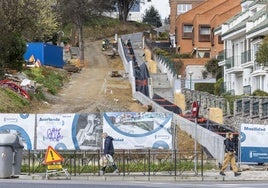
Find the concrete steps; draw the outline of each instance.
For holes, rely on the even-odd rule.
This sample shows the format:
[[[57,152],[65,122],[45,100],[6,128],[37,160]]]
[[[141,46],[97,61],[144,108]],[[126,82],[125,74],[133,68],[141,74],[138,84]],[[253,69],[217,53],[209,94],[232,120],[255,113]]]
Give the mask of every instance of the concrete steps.
[[[170,86],[170,82],[169,81],[166,73],[156,73],[152,74],[152,72],[150,75],[152,79],[152,82],[153,88],[160,89],[158,88],[162,88],[169,89],[173,87]]]
[[[172,86],[171,86],[166,73],[157,73],[153,74],[151,73],[150,75],[152,79],[152,83],[153,91],[156,95],[157,94],[162,97],[171,102],[174,102],[174,94]]]

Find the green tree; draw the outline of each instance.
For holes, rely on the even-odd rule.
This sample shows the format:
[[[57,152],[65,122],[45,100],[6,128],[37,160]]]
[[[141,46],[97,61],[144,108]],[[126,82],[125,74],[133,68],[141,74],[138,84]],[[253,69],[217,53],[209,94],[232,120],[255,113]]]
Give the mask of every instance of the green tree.
[[[145,10],[145,14],[143,18],[142,22],[145,23],[152,25],[156,27],[160,27],[162,26],[161,17],[157,9],[155,9],[152,5],[150,8]]]
[[[91,3],[95,14],[103,15],[101,14],[104,12],[111,12],[116,10],[115,5],[115,0],[90,0],[93,2]]]
[[[0,32],[6,37],[0,37],[0,79],[1,77],[2,79],[6,69],[11,69],[20,71],[24,62],[24,60],[23,56],[26,51],[26,43],[24,39],[19,35],[5,31]]]
[[[174,62],[174,66],[176,73],[178,79],[178,75],[182,74],[181,73],[181,69],[183,65],[183,63],[182,59],[178,59],[180,60],[176,62]]]
[[[256,62],[260,65],[267,66],[268,64],[268,36],[266,36],[263,40],[256,53]]]
[[[214,86],[214,94],[220,96],[224,91],[224,80],[225,79],[221,78],[220,79],[219,78]]]
[[[53,11],[51,7],[53,4],[54,0],[49,0],[45,1],[41,0],[8,0],[4,1],[0,1],[0,36],[2,36],[0,39],[0,77],[4,75],[6,69],[10,69],[21,70],[24,60],[23,56],[26,50],[26,41],[32,41],[36,40],[41,41],[47,40],[56,30],[57,32],[58,25],[56,21],[56,16]]]
[[[45,1],[41,0],[10,0],[6,1],[0,1],[0,12],[2,12],[2,16],[5,21],[5,24],[1,25],[1,30],[7,30],[10,32],[16,33],[20,35],[29,41],[37,40],[40,41],[47,39],[48,36],[52,36],[53,33],[57,31],[58,25],[56,21],[56,16],[51,7],[53,4],[54,0],[49,0]]]
[[[220,66],[218,64],[219,60],[218,60],[214,58],[212,59],[210,59],[205,65],[205,67],[207,71],[208,72],[212,74],[212,77],[218,79],[222,77],[222,70]]]

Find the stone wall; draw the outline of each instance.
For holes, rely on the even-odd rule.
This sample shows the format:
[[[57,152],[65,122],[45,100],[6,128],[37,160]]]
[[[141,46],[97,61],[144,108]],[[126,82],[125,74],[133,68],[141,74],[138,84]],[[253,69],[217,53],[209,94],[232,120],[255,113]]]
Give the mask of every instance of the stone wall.
[[[249,96],[234,100],[233,107],[232,109],[231,106],[225,98],[218,96],[213,95],[206,92],[194,91],[187,89],[183,89],[182,92],[185,96],[186,104],[186,109],[191,110],[191,105],[193,101],[198,101],[200,107],[199,112],[200,116],[207,118],[208,114],[210,108],[218,108],[222,109],[223,115],[223,124],[233,128],[238,131],[240,130],[240,125],[244,123],[251,124],[257,124],[268,125],[268,97],[253,97]]]

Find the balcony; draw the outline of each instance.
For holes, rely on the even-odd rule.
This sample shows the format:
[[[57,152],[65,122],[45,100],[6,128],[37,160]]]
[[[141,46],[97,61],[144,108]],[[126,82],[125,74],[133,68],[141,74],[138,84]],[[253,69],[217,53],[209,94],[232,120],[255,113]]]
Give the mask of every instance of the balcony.
[[[251,74],[252,77],[265,76],[266,75],[268,70],[263,66],[262,65],[258,65],[255,61],[255,64],[253,66],[253,72]]]
[[[234,74],[243,72],[243,68],[241,66],[241,56],[233,56],[226,59],[226,72],[228,73],[232,73]]]
[[[251,55],[251,50],[247,50],[249,51],[242,52],[241,57],[241,65],[246,68],[247,67],[252,67],[253,65],[252,61],[250,60],[252,60]]]
[[[217,56],[217,60],[222,61],[225,59],[226,55],[226,50],[223,50],[219,52]]]

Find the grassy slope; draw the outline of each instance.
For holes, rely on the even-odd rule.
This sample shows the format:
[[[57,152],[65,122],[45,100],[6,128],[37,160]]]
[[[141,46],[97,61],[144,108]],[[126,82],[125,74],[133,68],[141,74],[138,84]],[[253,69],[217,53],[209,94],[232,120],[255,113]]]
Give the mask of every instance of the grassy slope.
[[[84,37],[86,38],[88,37],[94,40],[97,40],[102,39],[106,37],[111,37],[115,35],[113,34],[120,34],[118,35],[133,33],[138,32],[145,31],[150,29],[150,26],[148,25],[136,22],[127,22],[123,23],[118,21],[118,20],[105,17],[96,17],[96,18],[89,20],[85,29],[84,30]]]
[[[28,100],[21,97],[16,93],[8,89],[2,88],[0,88],[0,112],[3,113],[20,113],[25,112],[29,109],[30,103]]]

